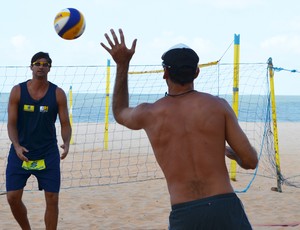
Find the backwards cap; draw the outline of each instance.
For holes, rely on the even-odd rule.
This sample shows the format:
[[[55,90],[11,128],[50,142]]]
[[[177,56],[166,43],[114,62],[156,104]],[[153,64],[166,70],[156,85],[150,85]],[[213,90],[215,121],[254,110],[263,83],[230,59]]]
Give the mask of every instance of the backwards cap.
[[[199,61],[199,58],[195,51],[186,45],[181,43],[178,44],[172,47],[162,55],[163,64],[172,69],[173,68],[189,67],[194,68],[196,69]]]

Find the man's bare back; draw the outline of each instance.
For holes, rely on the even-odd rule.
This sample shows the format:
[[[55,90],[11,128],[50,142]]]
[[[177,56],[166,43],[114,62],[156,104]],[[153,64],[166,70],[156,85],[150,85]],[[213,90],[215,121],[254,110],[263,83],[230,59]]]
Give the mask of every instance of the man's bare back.
[[[227,102],[220,98],[203,93],[193,91],[189,93],[175,97],[167,96],[152,104],[146,104],[140,105],[145,108],[146,119],[146,124],[144,128],[152,145],[157,160],[166,178],[171,198],[171,204],[175,204],[202,198],[214,195],[233,192],[229,179],[228,172],[225,163],[225,139],[233,139],[237,141],[246,141],[244,134],[240,128],[235,123],[235,116]],[[235,136],[226,138],[229,133]],[[226,128],[230,131],[226,133]],[[243,155],[239,157],[243,160]]]
[[[158,162],[165,176],[168,186],[172,208],[170,216],[170,228],[180,228],[209,229],[202,224],[215,224],[216,211],[224,221],[219,222],[220,227],[225,221],[231,229],[252,229],[239,200],[233,192],[225,162],[225,156],[237,161],[240,166],[246,169],[254,169],[258,161],[256,152],[250,144],[245,134],[240,127],[234,112],[225,100],[205,93],[195,91],[193,82],[199,73],[198,63],[199,59],[197,54],[191,49],[182,44],[178,47],[172,48],[162,56],[164,71],[163,77],[168,87],[168,95],[153,103],[143,103],[135,107],[129,107],[128,78],[129,63],[135,51],[137,39],[134,40],[130,49],[126,47],[123,33],[120,29],[120,42],[113,30],[111,30],[113,41],[105,34],[107,40],[111,48],[101,44],[111,55],[117,64],[116,78],[113,97],[113,113],[117,122],[131,129],[145,129]],[[181,210],[177,213],[178,204],[188,205],[192,202],[202,202],[203,198],[216,199],[222,199],[223,206],[213,205],[213,215],[207,215],[205,210],[201,210],[197,208]],[[227,206],[237,212],[224,213]],[[194,219],[190,214],[191,209],[196,214]],[[185,210],[189,210],[189,215],[182,214]],[[226,199],[214,196],[216,195],[226,196]],[[200,212],[204,213],[203,217],[199,219]],[[231,213],[235,213],[234,217],[228,217]],[[238,220],[240,224],[236,225],[234,220]],[[187,216],[192,217],[191,221]],[[226,146],[226,142],[230,147]]]

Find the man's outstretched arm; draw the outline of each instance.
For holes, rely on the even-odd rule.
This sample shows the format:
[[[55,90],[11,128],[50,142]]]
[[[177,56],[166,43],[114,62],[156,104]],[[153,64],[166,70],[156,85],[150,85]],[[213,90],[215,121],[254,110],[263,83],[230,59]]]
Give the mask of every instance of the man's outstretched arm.
[[[130,120],[131,122],[131,113],[134,108],[129,108],[128,82],[128,73],[130,61],[132,57],[135,52],[135,50],[137,39],[134,40],[130,49],[126,47],[123,31],[119,28],[120,42],[113,29],[111,29],[112,40],[108,34],[104,34],[106,39],[111,48],[102,43],[101,44],[107,51],[112,57],[115,62],[116,62],[117,68],[115,83],[113,93],[113,105],[112,107],[114,116],[117,122],[130,128],[132,126]]]

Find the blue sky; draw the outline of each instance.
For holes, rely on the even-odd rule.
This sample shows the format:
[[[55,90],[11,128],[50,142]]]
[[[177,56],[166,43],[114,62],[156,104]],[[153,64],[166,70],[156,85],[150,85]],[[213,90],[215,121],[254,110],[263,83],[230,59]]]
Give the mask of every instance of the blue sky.
[[[155,0],[148,1],[134,0],[112,0],[108,1],[100,0],[54,0],[48,1],[28,0],[24,2],[20,0],[11,0],[2,2],[0,48],[0,66],[13,65],[28,65],[33,54],[39,51],[49,52],[53,60],[53,65],[105,65],[110,56],[98,43],[105,40],[103,34],[111,29],[123,28],[128,46],[134,38],[138,39],[136,53],[132,60],[132,64],[147,65],[161,64],[161,54],[170,47],[178,43],[184,43],[193,48],[200,55],[200,63],[204,63],[217,60],[222,56],[232,42],[235,34],[240,34],[240,62],[267,62],[268,58],[272,57],[274,66],[290,70],[295,69],[300,71],[300,13],[299,15],[300,1],[296,0],[283,1],[279,0]],[[80,38],[70,41],[61,39],[55,32],[53,25],[54,17],[60,10],[69,7],[76,8],[84,14],[86,21],[86,30]],[[288,71],[275,72],[275,84],[276,94],[287,94],[300,95],[300,73],[292,73]],[[233,47],[230,47],[221,62],[232,63],[233,59]]]

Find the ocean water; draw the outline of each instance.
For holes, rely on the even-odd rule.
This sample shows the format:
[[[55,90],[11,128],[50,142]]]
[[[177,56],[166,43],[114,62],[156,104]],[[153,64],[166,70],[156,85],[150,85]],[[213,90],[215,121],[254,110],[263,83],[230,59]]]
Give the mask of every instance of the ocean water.
[[[112,115],[111,106],[112,98],[108,97],[104,94],[93,94],[89,93],[83,94],[73,94],[73,105],[71,110],[74,123],[83,122],[105,122],[105,108],[107,103],[109,107],[109,113],[108,115],[110,123],[115,121]],[[270,102],[267,96],[247,95],[239,95],[239,107],[238,116],[239,120],[244,122],[265,121],[270,118]],[[284,96],[278,95],[276,98],[276,113],[278,122],[300,122],[300,96]],[[130,106],[134,106],[143,102],[153,102],[162,97],[164,97],[164,94],[145,94],[137,95],[137,94],[130,95]],[[7,122],[7,107],[9,95],[8,93],[0,93],[0,122]],[[231,104],[232,95],[223,95],[224,98]]]

